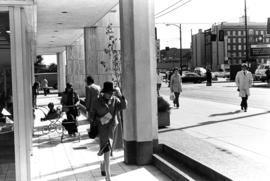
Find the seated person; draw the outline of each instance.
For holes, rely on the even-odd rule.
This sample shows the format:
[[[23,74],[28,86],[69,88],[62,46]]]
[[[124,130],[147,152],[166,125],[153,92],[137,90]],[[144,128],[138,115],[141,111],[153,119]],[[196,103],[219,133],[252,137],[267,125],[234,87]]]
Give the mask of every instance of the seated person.
[[[46,118],[41,118],[41,121],[45,121],[46,120],[59,118],[60,116],[59,110],[58,110],[54,108],[54,105],[51,101],[48,105],[49,111],[45,117]]]
[[[67,115],[67,119],[64,119],[62,122],[62,124],[68,132],[69,135],[71,136],[75,136],[78,131],[77,126],[78,125],[77,122],[76,118],[74,118],[74,116],[70,113],[68,111]]]

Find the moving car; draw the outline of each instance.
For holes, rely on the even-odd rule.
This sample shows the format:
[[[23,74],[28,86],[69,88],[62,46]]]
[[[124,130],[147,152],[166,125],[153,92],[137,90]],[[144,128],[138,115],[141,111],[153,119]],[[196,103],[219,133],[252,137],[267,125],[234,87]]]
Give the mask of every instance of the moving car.
[[[206,77],[205,76],[201,76],[196,73],[192,72],[188,72],[188,73],[183,74],[182,78],[182,82],[190,82],[197,83],[201,83],[206,80]]]
[[[269,64],[263,64],[259,65],[255,72],[255,75],[254,80],[260,80],[264,82],[266,80],[266,76],[265,72],[270,66]]]

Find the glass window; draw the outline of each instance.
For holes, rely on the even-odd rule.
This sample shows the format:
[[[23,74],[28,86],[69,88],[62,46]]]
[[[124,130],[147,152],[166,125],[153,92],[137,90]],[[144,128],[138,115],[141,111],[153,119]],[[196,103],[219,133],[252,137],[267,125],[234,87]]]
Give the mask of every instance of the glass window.
[[[238,36],[242,36],[240,35],[242,34],[240,30],[238,32]]]
[[[266,38],[266,43],[269,43],[269,38]]]
[[[232,35],[235,36],[236,36],[236,31],[232,31]]]
[[[246,43],[246,38],[243,38],[243,43]]]
[[[238,38],[238,43],[241,43],[241,38]]]
[[[231,33],[228,29],[227,34],[229,37],[231,34]]]
[[[228,38],[228,43],[231,43],[231,38]]]
[[[228,50],[231,50],[231,46],[229,44],[227,47]]]
[[[243,30],[243,36],[247,35],[246,34],[245,30],[244,32]]]
[[[264,35],[264,31],[262,29],[261,31],[261,35]]]
[[[233,50],[236,50],[236,45],[233,45]]]
[[[240,52],[238,53],[239,57],[242,57],[242,52]]]
[[[236,38],[233,38],[233,43],[236,43]]]
[[[259,31],[257,29],[255,32],[256,35],[259,35]]]
[[[249,35],[254,35],[254,30],[253,29],[249,29],[248,31]]]
[[[238,50],[242,50],[242,46],[240,45],[238,45]]]
[[[244,45],[243,48],[243,50],[246,50],[246,45]]]

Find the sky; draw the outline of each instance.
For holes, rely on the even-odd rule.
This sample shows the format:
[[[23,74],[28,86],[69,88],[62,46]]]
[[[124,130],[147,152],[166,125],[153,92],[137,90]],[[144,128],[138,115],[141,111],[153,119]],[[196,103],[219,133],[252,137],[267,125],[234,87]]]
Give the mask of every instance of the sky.
[[[42,55],[43,59],[42,63],[44,63],[46,65],[51,65],[49,64],[53,63],[57,64],[57,60],[56,55]]]
[[[182,32],[182,48],[190,48],[191,40],[191,34],[197,34],[199,29],[209,29],[214,23],[219,24],[222,22],[239,22],[239,18],[244,15],[244,0],[155,0],[155,21],[157,29],[157,35],[161,44],[159,48],[164,49],[165,46],[180,48],[179,34],[180,35],[178,27],[172,25],[170,26],[166,26],[166,23],[171,23],[179,25],[181,22]],[[247,15],[251,22],[267,22],[267,18],[270,17],[270,0],[246,0],[247,8]],[[159,14],[159,12],[179,1],[179,3],[165,11]],[[177,9],[165,15],[162,15],[175,8]]]

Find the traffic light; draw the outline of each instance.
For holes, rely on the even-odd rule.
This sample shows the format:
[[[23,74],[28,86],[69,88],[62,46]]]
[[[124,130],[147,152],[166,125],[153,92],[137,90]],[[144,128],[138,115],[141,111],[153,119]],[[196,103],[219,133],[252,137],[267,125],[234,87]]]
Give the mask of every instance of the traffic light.
[[[219,41],[224,41],[224,30],[219,30]]]

